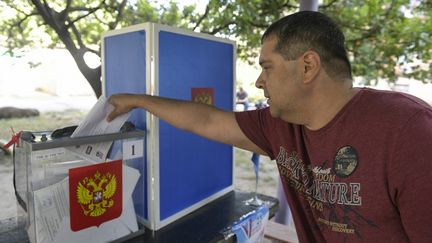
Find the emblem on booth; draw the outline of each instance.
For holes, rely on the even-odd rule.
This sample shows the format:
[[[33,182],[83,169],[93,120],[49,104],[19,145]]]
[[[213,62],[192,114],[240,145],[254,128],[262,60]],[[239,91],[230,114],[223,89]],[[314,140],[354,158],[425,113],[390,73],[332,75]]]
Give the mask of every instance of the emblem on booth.
[[[70,169],[69,172],[69,189],[71,230],[78,231],[93,226],[98,226],[105,222],[116,218],[120,216],[122,211],[122,160],[110,162]]]
[[[214,89],[212,88],[192,88],[191,93],[192,91],[192,101],[209,105],[214,105]]]

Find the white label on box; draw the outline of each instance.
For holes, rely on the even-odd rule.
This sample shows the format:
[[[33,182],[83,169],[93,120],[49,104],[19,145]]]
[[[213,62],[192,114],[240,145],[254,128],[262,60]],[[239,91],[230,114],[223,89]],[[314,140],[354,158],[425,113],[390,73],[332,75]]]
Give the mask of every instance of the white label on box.
[[[32,155],[32,162],[40,161],[47,162],[55,162],[59,160],[59,158],[65,155],[65,148],[61,147],[62,148],[57,148],[42,150],[32,152],[31,157]]]
[[[143,156],[144,145],[144,141],[142,140],[134,140],[132,141],[127,141],[123,142],[123,160],[138,158]]]

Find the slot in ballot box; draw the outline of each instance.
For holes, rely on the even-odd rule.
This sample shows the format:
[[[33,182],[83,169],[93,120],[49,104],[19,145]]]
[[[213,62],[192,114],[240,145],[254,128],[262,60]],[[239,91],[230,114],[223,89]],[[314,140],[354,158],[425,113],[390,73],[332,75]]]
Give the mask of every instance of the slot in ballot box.
[[[136,188],[142,188],[145,183],[141,175],[143,164],[145,132],[138,130],[132,130],[118,133],[72,138],[66,137],[51,139],[51,132],[22,132],[19,141],[14,148],[14,183],[18,205],[18,219],[24,223],[30,242],[44,243],[49,242],[108,242],[113,241],[120,242],[144,233],[144,227],[137,217],[134,208],[142,208],[144,203],[143,192]],[[101,161],[92,161],[78,151],[88,151],[93,150],[107,155],[101,157]],[[108,144],[108,151],[103,151],[97,146],[103,143]]]
[[[225,110],[234,110],[234,91],[236,47],[233,41],[204,34],[153,23],[145,23],[104,33],[102,37],[102,71],[103,93],[107,96],[118,93],[146,94],[177,99],[204,103]],[[221,144],[175,128],[142,109],[135,109],[128,119],[140,129],[146,131],[146,153],[144,157],[147,173],[142,173],[150,184],[142,189],[146,197],[144,210],[137,210],[137,214],[143,218],[147,227],[157,230],[233,190],[233,150],[231,146]]]

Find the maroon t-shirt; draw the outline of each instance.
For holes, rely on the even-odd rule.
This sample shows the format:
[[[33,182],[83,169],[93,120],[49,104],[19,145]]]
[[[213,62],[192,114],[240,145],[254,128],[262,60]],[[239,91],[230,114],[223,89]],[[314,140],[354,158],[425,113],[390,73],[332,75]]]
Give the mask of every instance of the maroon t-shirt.
[[[303,126],[291,124],[271,116],[268,108],[260,110],[236,113],[237,122],[247,137],[265,151],[271,158],[276,160],[284,188],[292,213],[300,242],[432,242],[432,108],[421,100],[407,94],[363,88],[358,92],[326,126],[316,131],[309,130]]]

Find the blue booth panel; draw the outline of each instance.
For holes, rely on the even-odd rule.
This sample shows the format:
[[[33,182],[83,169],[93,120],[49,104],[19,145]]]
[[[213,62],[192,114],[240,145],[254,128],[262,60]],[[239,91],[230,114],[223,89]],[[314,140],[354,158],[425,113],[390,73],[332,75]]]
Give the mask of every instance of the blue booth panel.
[[[233,167],[232,156],[232,146],[217,143],[177,129],[164,122],[160,122],[159,131],[160,198],[161,220],[178,212],[184,208],[196,203],[217,192],[232,185]],[[214,105],[225,110],[232,110],[233,104],[233,45],[201,38],[163,31],[159,31],[159,96],[188,100],[192,100],[192,88],[211,88],[214,93]]]
[[[145,79],[146,75],[146,58],[145,60],[146,51],[145,44],[146,32],[142,30],[119,35],[109,36],[104,39],[104,56],[103,60],[104,70],[104,81],[105,93],[107,97],[116,93],[135,93],[142,94],[146,92],[146,84]],[[135,204],[136,213],[143,218],[148,218],[147,210],[148,204],[147,196],[146,169],[146,155],[143,156],[144,162],[134,161],[133,166],[141,172],[141,176],[137,184],[136,189],[133,194],[133,198],[135,202],[144,202],[144,204]],[[146,131],[145,114],[144,110],[134,110],[130,116],[129,121],[133,122],[137,128]],[[136,200],[139,198],[144,200]]]
[[[150,94],[177,99],[203,102],[225,110],[233,110],[234,100],[235,42],[207,35],[156,24],[143,24],[109,32],[102,38],[103,50],[102,56],[104,91],[106,96],[116,93],[129,93]],[[150,228],[158,229],[232,190],[233,186],[233,150],[231,146],[218,143],[178,129],[152,116],[141,109],[134,109],[130,119],[138,128],[146,131],[145,159],[142,165],[134,164],[135,168],[140,169],[142,176],[134,196],[145,198],[145,205],[135,205],[137,214],[150,222]]]

